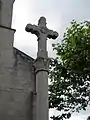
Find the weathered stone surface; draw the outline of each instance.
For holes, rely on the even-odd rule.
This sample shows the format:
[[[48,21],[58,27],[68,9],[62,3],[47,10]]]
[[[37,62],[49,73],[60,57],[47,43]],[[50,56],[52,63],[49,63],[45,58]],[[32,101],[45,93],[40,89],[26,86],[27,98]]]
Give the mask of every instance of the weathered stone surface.
[[[36,35],[38,38],[38,48],[37,59],[35,61],[34,65],[35,65],[36,81],[36,94],[37,92],[36,101],[36,120],[47,120],[49,119],[48,114],[48,108],[49,110],[48,105],[48,59],[47,44],[47,38],[57,39],[56,38],[58,37],[58,33],[55,31],[49,30],[46,26],[46,19],[45,17],[41,17],[38,22],[38,26],[29,24],[27,24],[26,29],[27,32],[31,32],[31,33]]]
[[[6,27],[10,27],[9,28],[11,27],[12,19],[13,5],[13,4],[15,0],[0,0],[0,25],[2,25]]]
[[[15,0],[0,0],[0,120],[35,120],[35,117],[34,118],[33,115],[35,116],[35,108],[36,103],[35,98],[36,100],[36,95],[34,94],[36,85],[35,84],[35,75],[34,71],[33,64],[34,59],[28,56],[15,48],[13,48],[14,34],[15,30],[13,29],[11,29],[12,19],[12,14],[13,4]]]
[[[26,28],[25,28],[27,32],[31,32],[31,33],[36,35],[38,38],[38,51],[37,56],[40,57],[47,57],[47,38],[51,39],[49,38],[56,39],[58,37],[58,33],[55,31],[49,30],[46,25],[46,18],[44,17],[40,17],[39,21],[38,22],[38,26],[29,24],[27,24]]]
[[[13,48],[13,43],[14,31],[12,30],[1,27],[0,28],[0,120],[32,120],[34,112],[33,113],[33,109],[35,104],[35,98],[33,92],[35,92],[35,75],[34,71],[33,64],[34,59],[28,56],[15,48]]]

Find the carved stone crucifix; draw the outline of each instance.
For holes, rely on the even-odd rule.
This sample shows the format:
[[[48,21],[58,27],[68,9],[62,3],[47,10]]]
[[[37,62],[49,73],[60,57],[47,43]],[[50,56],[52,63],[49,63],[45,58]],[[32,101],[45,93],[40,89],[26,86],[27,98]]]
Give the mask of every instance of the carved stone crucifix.
[[[58,37],[58,33],[54,31],[50,30],[46,27],[46,21],[45,17],[41,17],[38,22],[38,26],[29,24],[27,24],[26,29],[27,32],[31,32],[31,33],[36,35],[38,38],[38,51],[37,58],[34,64],[35,68],[36,78],[36,120],[48,120],[48,61],[47,57],[48,59],[47,50],[47,38],[57,39],[56,38]]]
[[[45,17],[41,17],[38,22],[38,26],[30,24],[27,24],[26,29],[27,32],[31,32],[31,33],[36,35],[38,38],[38,56],[40,57],[44,57],[42,56],[46,57],[47,55],[47,38],[51,39],[49,38],[56,39],[58,37],[58,33],[55,31],[49,30],[46,25],[46,18]]]

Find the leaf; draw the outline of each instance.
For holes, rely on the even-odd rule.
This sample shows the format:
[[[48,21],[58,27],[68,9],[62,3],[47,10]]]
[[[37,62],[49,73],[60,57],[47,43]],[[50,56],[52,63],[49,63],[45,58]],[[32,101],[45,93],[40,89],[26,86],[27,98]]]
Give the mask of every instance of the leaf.
[[[57,44],[53,44],[53,48],[56,52],[56,56],[57,55],[55,59],[51,59],[50,64],[49,75],[51,82],[51,83],[49,86],[49,107],[51,108],[55,108],[60,111],[62,111],[62,115],[56,116],[53,117],[54,120],[63,120],[63,118],[68,118],[68,120],[71,116],[72,112],[75,112],[75,111],[79,112],[81,110],[86,110],[87,105],[88,106],[90,99],[89,95],[90,91],[89,89],[90,83],[90,21],[86,21],[82,22],[79,23],[74,20],[73,20],[68,28],[66,28],[66,31],[63,36],[62,42]],[[71,112],[69,111],[73,111]]]

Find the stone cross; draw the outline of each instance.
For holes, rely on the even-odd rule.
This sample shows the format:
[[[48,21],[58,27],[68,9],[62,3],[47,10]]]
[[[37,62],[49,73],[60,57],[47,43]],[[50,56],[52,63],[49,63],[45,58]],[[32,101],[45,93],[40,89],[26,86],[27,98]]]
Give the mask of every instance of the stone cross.
[[[56,38],[58,37],[58,33],[55,31],[49,30],[46,25],[46,18],[45,17],[41,17],[38,22],[38,26],[30,24],[27,24],[26,29],[27,32],[31,32],[31,33],[36,35],[38,38],[38,56],[42,57],[43,56],[47,56],[47,38],[57,39]]]
[[[57,39],[56,38],[58,37],[58,33],[54,31],[50,30],[46,27],[46,21],[45,17],[41,17],[38,22],[38,26],[29,24],[27,24],[26,29],[27,32],[31,32],[31,33],[36,35],[38,38],[38,49],[37,58],[34,64],[35,68],[36,78],[36,120],[46,120],[50,119],[48,117],[48,109],[49,111],[48,106],[48,61],[47,57],[48,59],[47,48],[47,38]]]

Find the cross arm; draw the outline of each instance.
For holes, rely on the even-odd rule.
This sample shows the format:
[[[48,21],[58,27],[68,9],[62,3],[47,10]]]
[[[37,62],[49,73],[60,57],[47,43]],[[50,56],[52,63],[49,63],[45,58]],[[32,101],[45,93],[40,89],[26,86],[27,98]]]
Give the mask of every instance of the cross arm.
[[[48,38],[51,39],[49,38],[56,39],[57,38],[59,34],[55,31],[51,30],[50,29],[47,35]]]
[[[36,25],[28,24],[27,24],[25,30],[28,32],[32,32],[30,33],[37,35],[35,36],[39,36],[39,31],[37,26]]]

